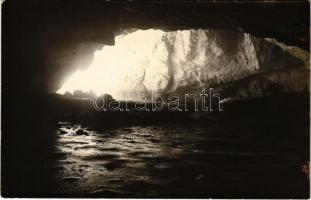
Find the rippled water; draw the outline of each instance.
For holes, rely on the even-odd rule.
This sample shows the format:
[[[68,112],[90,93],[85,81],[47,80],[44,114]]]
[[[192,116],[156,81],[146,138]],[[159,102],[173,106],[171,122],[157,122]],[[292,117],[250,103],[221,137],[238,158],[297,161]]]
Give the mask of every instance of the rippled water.
[[[71,184],[63,188],[65,192],[76,191],[76,187],[72,187],[71,181],[83,188],[96,193],[106,188],[117,190],[119,186],[133,181],[137,182],[141,181],[142,184],[161,184],[161,180],[153,179],[152,174],[147,170],[154,169],[162,169],[169,168],[174,160],[183,154],[191,152],[196,152],[201,151],[193,148],[193,140],[200,140],[200,136],[193,135],[190,137],[182,137],[182,134],[176,134],[176,132],[183,133],[182,128],[176,128],[172,130],[156,126],[144,127],[131,127],[119,129],[111,131],[98,132],[82,128],[78,125],[71,126],[65,124],[60,127],[61,134],[58,139],[58,150],[63,156],[59,163],[63,168],[61,176]],[[89,135],[76,135],[74,129],[82,129]]]
[[[253,132],[239,134],[237,130],[225,126],[207,126],[201,123],[189,125],[169,126],[135,126],[103,131],[93,130],[89,127],[62,121],[59,125],[56,142],[57,167],[58,171],[54,178],[59,182],[58,193],[81,196],[120,197],[124,196],[129,197],[208,197],[212,194],[232,195],[241,194],[245,196],[253,191],[260,192],[278,192],[278,187],[273,185],[287,180],[296,181],[292,176],[293,172],[303,177],[300,167],[301,159],[296,152],[291,152],[287,145],[280,143],[274,138],[264,138]],[[83,130],[83,135],[77,135],[77,130]],[[284,186],[279,189],[283,190]]]

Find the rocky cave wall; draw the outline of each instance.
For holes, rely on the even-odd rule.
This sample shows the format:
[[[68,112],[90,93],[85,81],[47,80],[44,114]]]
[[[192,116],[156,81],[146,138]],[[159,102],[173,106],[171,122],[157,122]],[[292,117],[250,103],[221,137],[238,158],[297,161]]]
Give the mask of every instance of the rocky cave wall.
[[[92,61],[94,51],[101,49],[103,45],[114,45],[114,36],[128,28],[144,29],[157,28],[165,31],[209,29],[218,30],[232,30],[236,32],[238,44],[235,40],[230,40],[231,33],[224,33],[217,36],[214,45],[219,49],[217,41],[227,37],[228,46],[234,46],[236,52],[242,52],[241,45],[247,42],[253,46],[250,50],[258,55],[266,45],[273,45],[261,39],[256,43],[255,38],[274,38],[287,46],[296,46],[309,52],[309,2],[275,3],[253,3],[249,2],[227,3],[146,3],[120,3],[92,1],[92,3],[83,1],[27,1],[7,0],[2,7],[3,14],[2,35],[2,94],[7,98],[18,95],[27,96],[37,93],[52,93],[58,90],[69,76],[77,70],[89,65]],[[269,66],[260,63],[260,59],[257,55],[258,66],[253,58],[254,64],[248,63],[249,69],[256,69],[260,66],[260,71]],[[220,49],[236,59],[240,53],[232,55],[233,49]],[[234,65],[234,59],[229,63],[225,63],[229,70],[228,64]],[[218,74],[220,82],[225,75]],[[250,58],[246,57],[241,59],[246,62]],[[243,36],[245,32],[253,36]],[[169,90],[176,87],[174,86],[165,88]],[[227,81],[231,80],[229,76],[225,76]],[[239,78],[246,76],[240,73]],[[221,55],[227,59],[230,57]],[[221,52],[214,52],[215,55]],[[271,60],[276,60],[272,56]],[[211,70],[215,68],[207,68]]]

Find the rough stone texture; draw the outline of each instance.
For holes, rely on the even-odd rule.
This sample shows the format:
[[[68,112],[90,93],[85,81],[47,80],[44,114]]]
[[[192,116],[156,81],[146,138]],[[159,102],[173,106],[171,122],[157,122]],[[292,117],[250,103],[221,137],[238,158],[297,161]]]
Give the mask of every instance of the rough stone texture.
[[[240,87],[248,87],[238,90],[243,90],[243,95],[230,93],[234,96],[250,97],[270,95],[276,92],[300,92],[308,90],[308,53],[297,47],[291,47],[271,39],[264,39],[255,37],[247,33],[212,29],[182,30],[166,32],[161,30],[150,29],[146,30],[126,31],[115,38],[115,46],[105,46],[95,53],[93,62],[88,69],[67,82],[61,89],[63,93],[69,89],[73,90],[82,88],[69,88],[75,83],[80,82],[86,91],[93,90],[94,86],[87,83],[91,80],[102,85],[96,93],[106,92],[121,100],[129,91],[137,96],[142,94],[149,95],[153,92],[162,94],[179,93],[189,93],[194,90],[212,87],[222,87],[227,84],[232,84],[227,88]],[[91,75],[96,71],[96,76]],[[271,84],[276,87],[270,88]],[[255,83],[257,89],[253,88]],[[107,90],[102,91],[106,86]]]

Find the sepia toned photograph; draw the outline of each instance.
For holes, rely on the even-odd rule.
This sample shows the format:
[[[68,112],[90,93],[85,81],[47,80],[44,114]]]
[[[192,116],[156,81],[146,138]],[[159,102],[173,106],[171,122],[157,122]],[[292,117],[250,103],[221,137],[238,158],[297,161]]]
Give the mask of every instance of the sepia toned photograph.
[[[1,198],[74,198],[213,199],[310,199],[310,0],[249,1],[241,0],[149,0],[1,0]]]

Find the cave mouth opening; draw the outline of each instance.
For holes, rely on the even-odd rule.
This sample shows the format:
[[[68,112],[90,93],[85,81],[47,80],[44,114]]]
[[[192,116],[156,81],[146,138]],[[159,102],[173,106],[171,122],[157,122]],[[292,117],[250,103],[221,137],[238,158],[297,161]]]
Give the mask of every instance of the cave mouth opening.
[[[137,99],[140,95],[149,96],[153,93],[160,94],[170,94],[177,91],[184,93],[184,91],[202,89],[230,73],[234,76],[236,71],[249,71],[256,68],[256,61],[243,69],[239,66],[234,66],[226,70],[220,70],[219,67],[225,65],[237,52],[241,51],[240,44],[249,47],[247,57],[254,60],[254,49],[251,48],[251,42],[248,34],[222,30],[196,29],[171,31],[167,32],[159,29],[138,30],[130,29],[124,31],[120,34],[115,36],[115,44],[112,46],[105,45],[99,50],[95,51],[93,60],[89,67],[83,70],[77,71],[69,77],[57,92],[61,94],[69,93],[73,94],[76,90],[82,93],[87,93],[93,96],[99,96],[103,94],[107,94],[112,95],[115,99],[120,100]]]

